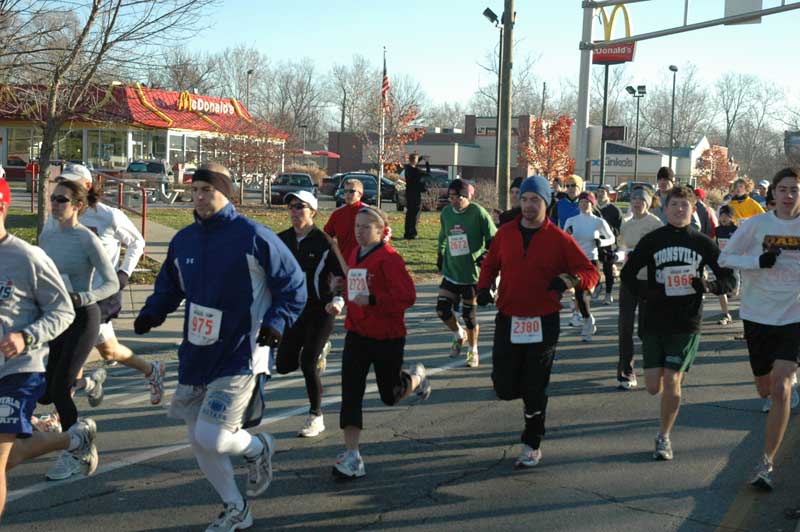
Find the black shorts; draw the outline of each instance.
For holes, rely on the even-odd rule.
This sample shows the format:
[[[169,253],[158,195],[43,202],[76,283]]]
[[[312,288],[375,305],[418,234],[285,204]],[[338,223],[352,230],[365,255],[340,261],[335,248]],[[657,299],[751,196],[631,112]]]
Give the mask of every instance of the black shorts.
[[[443,278],[439,288],[455,294],[457,297],[456,302],[459,298],[467,300],[471,300],[477,297],[477,284],[457,284]]]
[[[800,363],[800,323],[794,323],[780,326],[763,324],[746,320],[743,320],[751,367],[754,376],[763,376],[769,374],[772,369],[775,360],[784,360],[796,363]]]

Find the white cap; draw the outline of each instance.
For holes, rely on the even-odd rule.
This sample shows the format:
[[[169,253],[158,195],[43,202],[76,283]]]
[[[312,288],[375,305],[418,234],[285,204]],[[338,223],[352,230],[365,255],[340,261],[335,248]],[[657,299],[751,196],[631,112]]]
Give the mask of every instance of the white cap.
[[[307,204],[312,210],[317,211],[318,209],[318,200],[312,193],[305,190],[289,192],[285,195],[285,199],[284,201],[288,203],[289,197],[294,197],[303,202]]]
[[[80,181],[87,180],[91,183],[93,181],[91,172],[85,166],[78,164],[67,164],[64,168],[63,173],[58,177],[70,181]]]
[[[768,180],[764,179],[759,182],[758,185],[768,189],[770,185],[770,183]]]

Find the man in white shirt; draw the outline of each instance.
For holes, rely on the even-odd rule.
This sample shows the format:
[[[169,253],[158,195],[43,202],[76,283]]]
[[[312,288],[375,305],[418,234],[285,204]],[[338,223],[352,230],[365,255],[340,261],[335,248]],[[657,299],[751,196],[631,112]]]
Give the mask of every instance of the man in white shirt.
[[[743,320],[751,365],[758,393],[763,397],[771,396],[772,406],[767,417],[763,455],[750,482],[755,487],[766,490],[772,490],[773,462],[787,428],[790,411],[791,383],[800,359],[800,225],[800,172],[791,168],[786,168],[775,175],[772,182],[776,205],[775,210],[746,219],[729,240],[720,258],[720,265],[741,270],[742,284],[740,316]]]

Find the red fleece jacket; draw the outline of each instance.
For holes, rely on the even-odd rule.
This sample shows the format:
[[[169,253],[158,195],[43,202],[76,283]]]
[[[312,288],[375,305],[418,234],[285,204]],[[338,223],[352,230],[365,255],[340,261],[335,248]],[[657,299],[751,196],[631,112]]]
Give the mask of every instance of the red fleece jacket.
[[[355,237],[355,221],[358,211],[365,206],[360,200],[351,205],[343,205],[332,212],[330,217],[324,227],[324,231],[330,236],[336,238],[340,250],[345,260],[348,260],[353,249],[358,247]]]

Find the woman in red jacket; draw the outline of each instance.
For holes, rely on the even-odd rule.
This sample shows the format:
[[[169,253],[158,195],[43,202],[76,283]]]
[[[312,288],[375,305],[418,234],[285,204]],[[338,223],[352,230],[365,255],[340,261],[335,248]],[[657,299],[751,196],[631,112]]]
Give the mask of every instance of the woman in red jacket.
[[[381,400],[387,405],[394,405],[413,392],[425,400],[430,394],[431,388],[423,365],[418,363],[412,371],[402,370],[406,331],[404,317],[405,310],[413,305],[416,298],[415,287],[402,258],[388,243],[391,233],[386,215],[380,210],[364,206],[357,214],[355,225],[355,236],[359,246],[346,257],[348,266],[346,291],[348,306],[345,327],[347,331],[342,356],[342,399],[340,415],[340,426],[343,430],[346,450],[338,455],[332,474],[340,478],[357,478],[365,475],[364,462],[359,452],[359,440],[363,425],[362,405],[369,369],[373,364]],[[335,315],[340,313],[345,303],[340,296],[327,305],[329,312]]]

